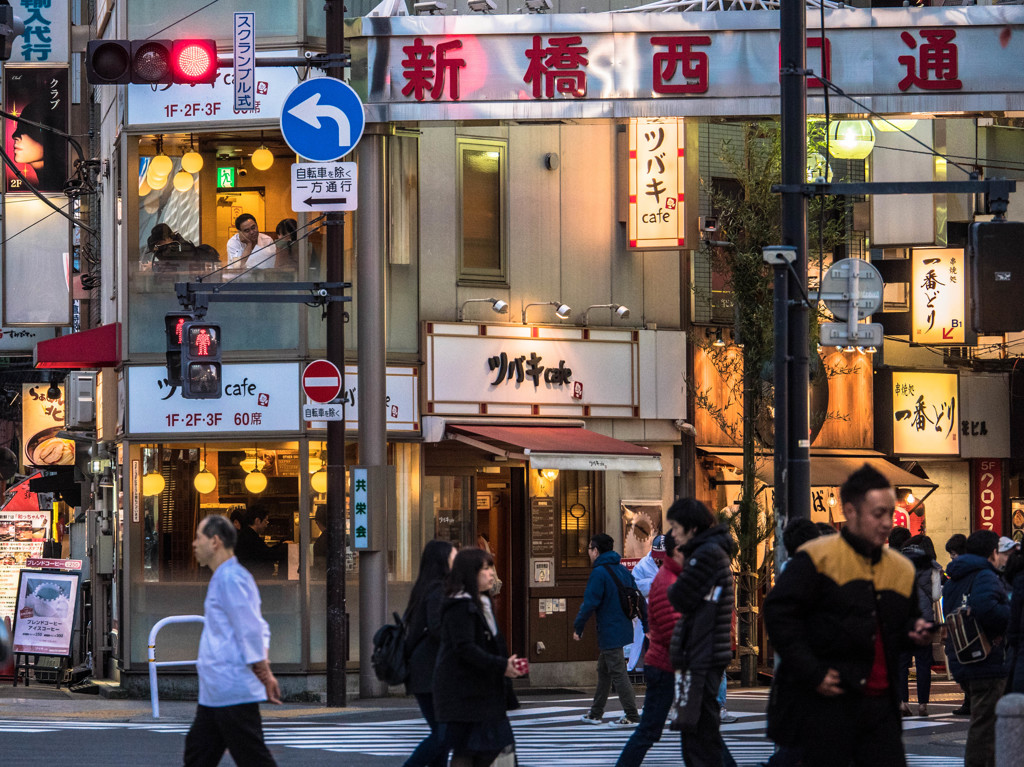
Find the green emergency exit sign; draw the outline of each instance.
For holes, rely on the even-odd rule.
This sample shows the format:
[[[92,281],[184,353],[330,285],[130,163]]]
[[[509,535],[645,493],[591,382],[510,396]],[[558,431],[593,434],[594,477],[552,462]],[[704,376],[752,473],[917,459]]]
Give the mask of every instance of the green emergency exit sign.
[[[217,167],[217,184],[218,188],[235,187],[236,171],[234,167]]]

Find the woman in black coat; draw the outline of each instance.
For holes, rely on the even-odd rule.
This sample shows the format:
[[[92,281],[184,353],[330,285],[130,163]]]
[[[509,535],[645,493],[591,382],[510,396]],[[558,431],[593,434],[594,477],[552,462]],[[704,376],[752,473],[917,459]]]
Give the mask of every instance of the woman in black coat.
[[[453,751],[452,766],[488,767],[505,748],[515,745],[507,710],[518,707],[509,679],[521,676],[515,655],[509,656],[505,641],[497,626],[488,593],[494,587],[495,575],[492,556],[481,549],[465,549],[456,556],[448,580],[442,615],[441,643],[434,675],[433,692],[437,720],[445,725],[445,748]]]
[[[445,580],[450,572],[456,549],[447,541],[433,540],[427,543],[421,558],[418,578],[412,590],[406,614],[408,627],[407,642],[408,662],[407,667],[409,675],[405,683],[407,694],[414,695],[430,728],[430,734],[423,740],[405,763],[403,767],[446,767],[447,755],[435,715],[432,690],[433,675],[440,643],[441,629],[441,608],[444,595]]]

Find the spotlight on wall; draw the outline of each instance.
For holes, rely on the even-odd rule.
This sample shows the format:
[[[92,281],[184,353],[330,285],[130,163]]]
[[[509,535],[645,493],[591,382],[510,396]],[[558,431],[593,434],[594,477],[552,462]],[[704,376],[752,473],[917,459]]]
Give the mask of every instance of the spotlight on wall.
[[[543,13],[552,9],[552,4],[551,0],[526,0],[525,3],[526,7],[530,13]]]
[[[457,321],[463,321],[465,308],[469,303],[490,303],[493,311],[500,314],[508,313],[508,305],[506,301],[494,298],[479,298],[477,299],[467,299],[460,307],[457,314]]]
[[[563,319],[567,319],[571,314],[571,307],[566,304],[556,301],[549,301],[547,302],[538,302],[528,303],[524,308],[522,312],[522,321],[525,325],[527,321],[527,312],[530,307],[535,306],[551,306],[556,307],[555,313],[558,318]]]
[[[433,15],[438,14],[447,9],[447,4],[441,0],[426,0],[423,2],[418,2],[414,4],[414,11],[416,15]]]
[[[612,310],[614,315],[621,319],[626,319],[631,315],[628,306],[613,304],[609,304],[591,305],[583,312],[577,323],[582,326],[587,326],[589,319],[588,314],[592,309],[601,308],[607,308]]]
[[[544,469],[538,469],[538,475],[545,480],[550,482],[555,480],[559,475],[559,470],[552,468],[546,468]]]
[[[483,13],[490,13],[497,9],[496,3],[492,0],[469,0],[468,5],[472,11]]]
[[[727,345],[724,340],[721,328],[714,329],[710,328],[705,328],[705,337],[711,341],[711,346],[717,348],[723,348]]]

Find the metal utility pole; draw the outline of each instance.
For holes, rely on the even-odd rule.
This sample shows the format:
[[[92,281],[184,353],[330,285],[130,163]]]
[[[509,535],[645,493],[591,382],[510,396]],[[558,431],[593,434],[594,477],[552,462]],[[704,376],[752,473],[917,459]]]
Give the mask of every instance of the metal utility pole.
[[[781,445],[784,459],[777,452],[775,462],[776,508],[782,520],[810,517],[810,447],[808,401],[809,374],[808,307],[800,297],[806,293],[807,277],[807,218],[805,197],[796,190],[782,193],[782,245],[796,247],[795,260],[787,270],[787,347],[785,356],[788,375],[780,380],[780,350],[776,349],[776,424],[784,411],[786,418],[785,444]],[[806,171],[806,27],[804,0],[781,0],[781,50],[780,91],[782,186],[786,187],[803,183]],[[778,408],[783,399],[787,399],[781,412]],[[775,444],[778,452],[781,443],[777,437]]]
[[[326,577],[326,606],[327,706],[347,706],[346,669],[348,635],[345,582],[346,576],[346,512],[345,421],[332,419],[327,426],[327,495],[328,547]],[[332,212],[326,214],[326,273],[328,283],[341,283],[344,279],[344,213]],[[326,356],[345,374],[344,306],[339,300],[327,304]],[[344,49],[343,0],[325,0],[326,22],[326,49],[328,54],[342,54]],[[344,80],[344,69],[340,61],[326,68],[327,76]],[[333,288],[331,292],[340,294],[341,289]]]

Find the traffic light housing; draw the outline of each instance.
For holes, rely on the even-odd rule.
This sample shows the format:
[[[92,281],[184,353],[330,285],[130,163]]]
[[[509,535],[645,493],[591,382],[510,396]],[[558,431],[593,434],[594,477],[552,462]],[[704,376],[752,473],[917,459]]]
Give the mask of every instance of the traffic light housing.
[[[208,84],[216,81],[218,73],[216,42],[212,39],[144,40],[94,40],[88,42],[86,60],[87,81],[94,85],[134,83],[139,84]]]
[[[173,313],[167,313],[165,319],[166,353],[167,383],[171,386],[182,386],[182,350],[183,328],[185,323],[192,319],[191,314]]]
[[[996,220],[972,223],[968,229],[968,252],[971,273],[970,286],[971,295],[972,327],[980,336],[1024,331],[1024,305],[1021,301],[1021,292],[1024,287],[1024,272],[1020,260],[1020,248],[1024,238],[1024,222]]]
[[[221,334],[219,325],[200,320],[188,320],[182,326],[181,366],[182,384],[182,396],[187,399],[213,399],[220,398],[222,393]]]
[[[12,55],[13,47],[16,38],[24,33],[25,27],[23,20],[14,15],[14,8],[6,1],[0,2],[0,61],[8,61]]]

